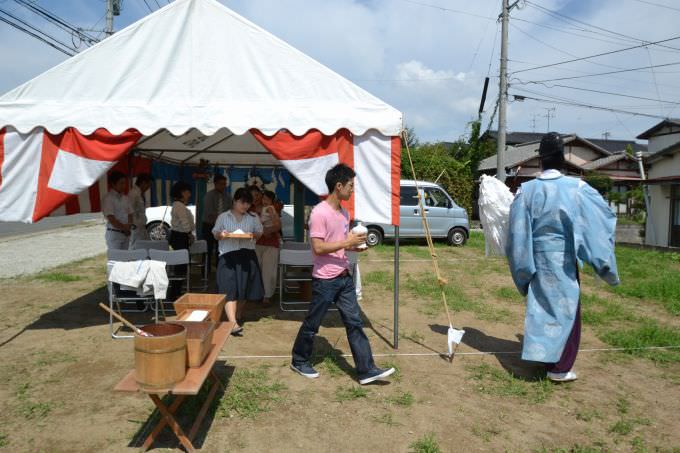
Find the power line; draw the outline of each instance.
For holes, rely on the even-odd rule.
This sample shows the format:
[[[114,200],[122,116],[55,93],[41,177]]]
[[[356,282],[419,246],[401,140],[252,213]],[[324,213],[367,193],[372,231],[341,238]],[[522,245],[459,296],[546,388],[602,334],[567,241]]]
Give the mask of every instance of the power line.
[[[25,28],[20,25],[10,21],[0,15],[0,21],[1,21],[39,40],[59,51],[69,56],[73,56],[74,54],[62,48],[39,35]]]
[[[437,9],[443,11],[457,13],[474,17],[481,18],[489,20],[493,20],[495,21],[498,19],[495,17],[485,16],[461,10],[453,9],[425,3],[413,0],[399,0],[406,3]]]
[[[660,119],[666,119],[665,116],[642,113],[616,109],[608,107],[599,106],[574,102],[545,99],[535,98],[529,96],[519,95],[512,95],[516,101],[529,100],[548,103],[565,105],[570,106],[586,108],[595,110],[599,110],[617,113]]]
[[[50,40],[68,51],[77,52],[77,50],[71,47],[66,43],[63,42],[49,34],[18,17],[7,11],[1,8],[0,9],[0,13],[5,15],[24,26],[30,29],[49,40]]]
[[[679,62],[667,63],[665,64],[653,65],[641,67],[624,69],[615,71],[611,71],[602,73],[596,73],[577,76],[564,77],[558,78],[548,79],[537,81],[529,81],[523,83],[538,83],[554,81],[567,80],[598,76],[614,74],[626,72],[636,71],[646,69],[650,69],[660,67],[664,67],[676,65],[680,65],[680,60]]]
[[[680,12],[680,9],[676,8],[666,5],[652,2],[644,0],[634,0],[640,3],[642,3],[659,7]]]
[[[153,10],[147,1],[148,0],[143,0],[144,3],[151,13],[155,12]]]
[[[13,0],[18,4],[32,12],[40,16],[65,31],[69,33],[77,35],[82,40],[90,44],[100,42],[97,38],[85,33],[80,29],[41,6],[25,0]]]
[[[643,42],[641,43],[651,44],[650,41],[641,39],[627,35],[598,26],[587,23],[578,19],[573,18],[558,12],[536,4],[529,0],[525,0],[527,4],[547,14],[562,20],[575,22],[615,36],[617,36],[631,40],[635,42]],[[680,48],[677,48],[660,44],[654,44],[658,46],[680,51]],[[583,30],[591,32],[590,30]]]
[[[575,58],[571,60],[567,60],[559,62],[537,66],[532,68],[528,68],[516,71],[513,71],[513,74],[534,70],[546,68],[589,59],[603,56],[617,53],[634,49],[646,47],[649,45],[676,40],[680,39],[680,36],[673,37],[647,44],[643,44],[625,48],[596,54],[588,56]]]
[[[680,105],[680,102],[676,101],[667,101],[658,99],[636,96],[600,90],[596,90],[584,88],[565,85],[558,84],[550,85],[544,84],[540,84],[547,88],[551,88],[556,87],[596,93],[616,96],[634,99],[651,101],[660,102],[667,104],[673,104]]]

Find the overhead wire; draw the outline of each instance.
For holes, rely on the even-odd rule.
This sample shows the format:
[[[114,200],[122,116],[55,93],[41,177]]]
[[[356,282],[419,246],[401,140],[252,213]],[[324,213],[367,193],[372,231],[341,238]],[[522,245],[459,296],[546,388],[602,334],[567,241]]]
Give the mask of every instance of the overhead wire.
[[[520,95],[510,95],[515,97],[515,101],[532,100],[552,104],[557,104],[569,106],[579,107],[597,110],[620,113],[629,115],[646,117],[658,119],[665,119],[666,117],[662,115],[657,115],[614,108],[582,103],[575,101],[565,101],[553,99],[547,99],[535,98],[530,96]],[[546,95],[545,97],[551,97]]]
[[[680,61],[675,62],[655,65],[645,66],[633,68],[629,68],[613,71],[598,73],[588,74],[577,76],[562,77],[542,80],[538,81],[529,81],[523,83],[538,83],[554,81],[566,80],[584,78],[591,77],[614,74],[636,71],[647,69],[680,65]]]
[[[69,56],[73,56],[75,54],[68,51],[56,44],[52,42],[40,35],[29,30],[20,25],[9,20],[4,17],[0,16],[0,20],[16,29],[25,33],[39,40],[53,48]]]
[[[72,24],[43,7],[33,2],[25,0],[13,0],[18,4],[22,6],[31,12],[38,15],[59,28],[71,34],[78,36],[81,40],[89,45],[90,45],[100,41],[96,38],[86,33],[81,29]]]
[[[431,4],[421,2],[414,0],[399,0],[403,2],[430,8],[436,9],[447,12],[452,12],[479,18],[496,21],[497,19],[496,17],[484,16],[479,14],[473,13],[467,11],[449,8]]]
[[[680,12],[680,8],[675,8],[671,6],[653,2],[645,0],[633,0],[641,3],[651,5],[675,11]]]
[[[609,55],[621,52],[639,48],[646,48],[649,44],[642,44],[634,46],[600,53],[582,57],[577,57],[573,59],[538,66],[531,68],[522,69],[517,71],[513,71],[513,74],[534,70],[557,66],[560,65],[586,60],[593,58]],[[680,36],[674,36],[676,37],[669,38],[662,40],[657,41],[650,43],[650,44],[654,44],[676,40],[680,39]]]
[[[526,4],[546,14],[559,19],[560,20],[568,22],[574,22],[597,30],[608,34],[616,36],[635,42],[650,44],[652,43],[649,41],[614,31],[573,18],[557,11],[552,10],[537,4],[529,0],[525,0]],[[654,45],[678,51],[680,51],[680,48],[669,46],[662,44],[654,44]],[[583,31],[593,32],[591,30],[583,29]]]
[[[66,50],[66,54],[71,56],[78,51],[71,47],[66,43],[63,42],[58,39],[9,12],[1,8],[0,9],[0,14],[3,14],[17,23],[21,24],[22,28],[14,27],[25,32],[29,30],[34,31],[30,35],[37,38],[36,33],[45,39],[41,39],[44,43],[47,39],[55,45],[51,46],[62,51]],[[10,23],[7,19],[2,22]]]
[[[611,95],[615,96],[628,98],[641,100],[645,100],[658,102],[666,104],[671,104],[680,105],[680,101],[666,101],[659,99],[650,98],[630,95],[600,90],[596,90],[584,88],[558,84],[549,85],[540,83],[547,88],[551,88],[556,87],[576,90],[601,94]]]

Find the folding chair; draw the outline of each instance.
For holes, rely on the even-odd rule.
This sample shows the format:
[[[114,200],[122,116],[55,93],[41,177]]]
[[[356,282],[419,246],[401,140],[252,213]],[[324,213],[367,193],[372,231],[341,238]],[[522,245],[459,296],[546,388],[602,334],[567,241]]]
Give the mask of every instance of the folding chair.
[[[290,312],[306,312],[310,301],[296,300],[284,300],[284,289],[287,294],[293,295],[297,294],[298,296],[302,293],[301,288],[302,282],[312,282],[311,269],[313,265],[313,258],[310,244],[302,243],[290,243],[285,243],[280,250],[279,265],[279,303],[281,311]]]
[[[168,251],[169,249],[169,245],[167,240],[137,240],[132,248],[137,249],[141,249],[150,250],[152,249]]]
[[[190,274],[189,270],[190,259],[189,250],[185,249],[166,251],[151,249],[149,251],[149,258],[152,260],[165,262],[169,282],[171,287],[173,281],[184,281],[186,285],[186,292],[190,292]],[[164,303],[169,301],[167,299],[158,302],[165,318]],[[185,265],[186,270],[184,275],[180,275],[179,267]]]
[[[109,309],[116,310],[120,313],[125,312],[146,312],[150,303],[154,303],[157,313],[157,305],[153,295],[147,296],[139,296],[136,291],[122,289],[120,284],[109,281],[109,276],[116,262],[128,262],[148,259],[147,251],[142,249],[136,250],[129,250],[109,249],[107,252],[107,284],[109,295]],[[128,338],[132,338],[134,335],[119,335],[113,328],[113,316],[109,313],[109,321],[110,333],[113,339]],[[122,309],[120,304],[136,304],[141,301],[144,305],[143,309],[132,308]]]
[[[190,261],[190,267],[188,271],[191,276],[191,266],[194,266],[202,271],[202,285],[198,289],[205,291],[208,287],[207,260],[209,259],[208,255],[207,240],[197,240],[189,247]]]

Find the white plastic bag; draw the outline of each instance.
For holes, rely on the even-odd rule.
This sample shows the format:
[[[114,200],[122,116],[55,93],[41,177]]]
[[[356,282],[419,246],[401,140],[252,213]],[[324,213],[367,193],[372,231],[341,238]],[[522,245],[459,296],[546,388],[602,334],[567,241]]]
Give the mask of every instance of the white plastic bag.
[[[479,213],[486,242],[486,256],[492,255],[505,256],[505,246],[507,242],[509,217],[510,207],[514,197],[507,186],[502,182],[494,177],[482,175],[481,179],[479,195]]]

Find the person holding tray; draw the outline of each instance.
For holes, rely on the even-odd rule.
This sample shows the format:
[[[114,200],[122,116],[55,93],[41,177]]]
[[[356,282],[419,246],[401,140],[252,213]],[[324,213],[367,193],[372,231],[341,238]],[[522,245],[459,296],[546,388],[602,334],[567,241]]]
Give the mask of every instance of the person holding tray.
[[[233,336],[241,333],[243,329],[239,323],[246,300],[261,300],[264,296],[264,292],[260,269],[255,251],[255,242],[262,236],[263,228],[257,215],[248,212],[253,200],[251,193],[245,188],[238,188],[233,196],[233,204],[231,209],[219,215],[212,231],[215,239],[219,241],[219,258],[216,277],[219,293],[225,294],[227,300],[225,310],[228,320],[236,323],[232,331]]]

